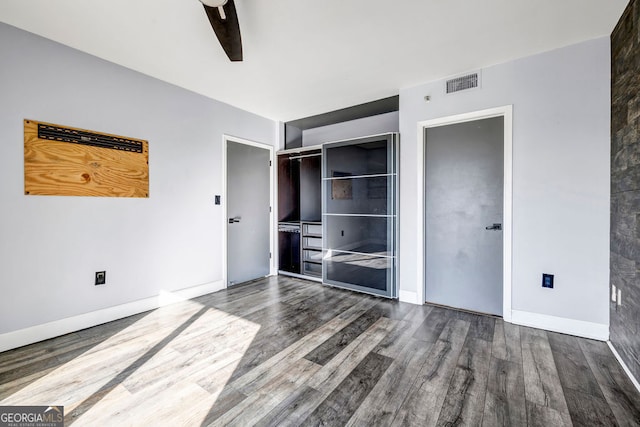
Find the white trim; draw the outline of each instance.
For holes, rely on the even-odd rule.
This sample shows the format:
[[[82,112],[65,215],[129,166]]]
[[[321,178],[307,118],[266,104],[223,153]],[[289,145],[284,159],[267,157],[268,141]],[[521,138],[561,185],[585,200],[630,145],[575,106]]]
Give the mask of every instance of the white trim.
[[[227,189],[227,142],[229,141],[268,150],[271,163],[270,174],[269,192],[271,211],[269,225],[270,240],[269,247],[272,255],[269,264],[269,275],[273,276],[277,274],[277,266],[275,240],[275,234],[276,226],[275,219],[276,215],[275,196],[274,192],[275,184],[275,174],[277,170],[276,164],[275,151],[273,146],[267,144],[249,140],[225,134],[223,134],[222,155],[223,178],[222,197],[224,209],[223,258],[223,284],[228,288],[228,279],[227,275],[228,227],[227,220],[228,216]]]
[[[288,149],[283,149],[278,151],[277,154],[291,154],[302,153],[308,151],[317,150],[321,150],[322,148],[322,144],[316,144],[318,145],[299,147]]]
[[[640,391],[640,384],[636,378],[634,376],[626,364],[617,351],[614,347],[611,341],[607,341],[607,343],[612,352],[617,360],[618,361],[629,378],[638,391],[639,393]]]
[[[419,300],[418,293],[410,291],[402,290],[403,289],[399,290],[399,301],[408,303],[412,304],[421,305],[424,303]]]
[[[602,341],[607,341],[609,338],[609,325],[590,322],[548,315],[516,310],[512,310],[512,323],[522,326],[526,326],[571,335]]]
[[[495,117],[504,117],[504,160],[503,224],[503,319],[508,322],[512,322],[512,225],[513,185],[513,135],[512,131],[513,109],[512,105],[499,107],[423,121],[417,123],[418,151],[417,155],[418,169],[418,192],[417,196],[419,219],[416,232],[422,244],[418,246],[416,267],[418,275],[421,279],[422,285],[418,290],[417,296],[419,301],[425,302],[426,283],[425,264],[424,260],[426,241],[424,232],[425,210],[424,201],[425,181],[425,129]]]
[[[0,335],[0,352],[20,347],[80,330],[120,319],[181,301],[204,295],[224,289],[223,281],[216,281],[176,291],[161,291],[158,295],[151,297],[87,313],[6,333]]]

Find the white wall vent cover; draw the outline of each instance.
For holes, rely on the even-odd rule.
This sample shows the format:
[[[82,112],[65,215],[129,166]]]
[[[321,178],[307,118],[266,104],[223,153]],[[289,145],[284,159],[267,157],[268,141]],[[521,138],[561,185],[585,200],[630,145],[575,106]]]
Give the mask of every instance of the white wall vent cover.
[[[446,81],[446,94],[449,94],[465,90],[473,89],[479,87],[480,83],[480,74],[481,73],[477,72],[472,73],[452,78]]]

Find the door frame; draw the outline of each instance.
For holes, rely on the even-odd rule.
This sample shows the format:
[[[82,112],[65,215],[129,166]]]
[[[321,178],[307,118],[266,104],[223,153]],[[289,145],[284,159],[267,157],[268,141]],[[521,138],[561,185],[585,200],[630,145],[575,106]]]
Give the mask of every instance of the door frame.
[[[223,182],[221,194],[224,213],[223,252],[223,261],[222,274],[224,287],[228,288],[228,220],[227,185],[228,179],[227,160],[227,150],[228,142],[238,143],[264,149],[269,151],[270,166],[269,181],[269,197],[271,209],[269,220],[269,245],[271,256],[269,264],[269,276],[277,275],[275,252],[275,212],[274,203],[275,199],[274,190],[274,164],[275,160],[274,153],[274,146],[263,143],[233,136],[226,134],[222,134],[222,167],[223,171],[222,178]]]
[[[418,133],[418,158],[421,163],[419,168],[418,197],[418,211],[420,216],[418,223],[418,235],[421,242],[418,253],[418,272],[423,284],[418,290],[418,296],[421,304],[425,304],[426,286],[426,268],[425,264],[426,244],[426,212],[424,191],[426,187],[425,157],[426,153],[426,130],[430,128],[480,120],[489,118],[504,117],[503,185],[503,320],[511,323],[512,315],[512,231],[513,189],[513,105],[498,107],[422,121],[417,123]]]

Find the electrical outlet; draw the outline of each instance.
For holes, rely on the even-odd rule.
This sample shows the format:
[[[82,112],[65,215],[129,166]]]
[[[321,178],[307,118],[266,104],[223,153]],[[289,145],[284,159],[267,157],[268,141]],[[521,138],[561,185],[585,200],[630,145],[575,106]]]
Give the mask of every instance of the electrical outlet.
[[[553,288],[554,286],[554,275],[550,274],[543,273],[542,278],[542,287],[547,288]]]
[[[95,286],[102,285],[106,284],[106,271],[95,272]]]
[[[617,291],[616,286],[612,284],[611,287],[611,300],[612,302],[616,302],[617,298]]]
[[[621,289],[618,288],[617,293],[617,305],[620,306],[622,305],[622,298]]]

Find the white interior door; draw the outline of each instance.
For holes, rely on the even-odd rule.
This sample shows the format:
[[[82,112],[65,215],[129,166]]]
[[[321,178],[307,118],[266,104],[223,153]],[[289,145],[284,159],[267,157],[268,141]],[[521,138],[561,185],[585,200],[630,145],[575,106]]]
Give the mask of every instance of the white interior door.
[[[257,146],[226,140],[227,176],[227,284],[232,285],[270,275],[270,202],[271,150]]]
[[[504,117],[484,119],[435,127],[426,129],[425,164],[425,301],[485,313],[503,315],[503,224],[504,140]]]

